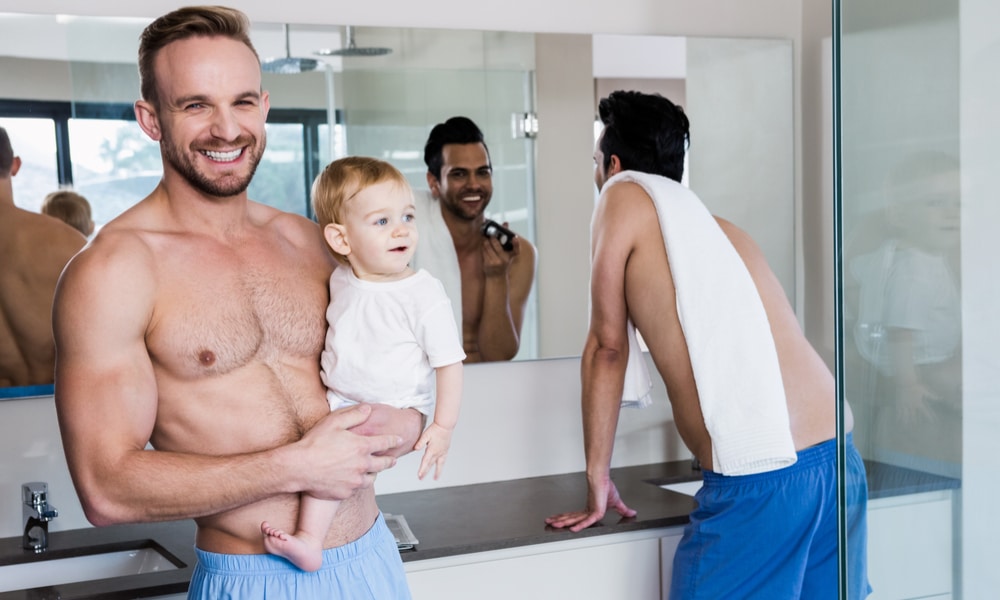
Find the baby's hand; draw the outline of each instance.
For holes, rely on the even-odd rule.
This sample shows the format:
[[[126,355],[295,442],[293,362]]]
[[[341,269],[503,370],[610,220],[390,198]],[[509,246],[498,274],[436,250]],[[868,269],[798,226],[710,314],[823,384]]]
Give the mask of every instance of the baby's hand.
[[[433,422],[422,434],[415,445],[415,450],[426,449],[418,471],[418,478],[423,479],[433,465],[435,469],[434,480],[439,478],[450,444],[452,431]]]

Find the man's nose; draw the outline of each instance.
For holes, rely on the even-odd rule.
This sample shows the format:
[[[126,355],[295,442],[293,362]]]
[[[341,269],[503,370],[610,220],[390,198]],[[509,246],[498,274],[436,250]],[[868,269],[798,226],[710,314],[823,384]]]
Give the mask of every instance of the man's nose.
[[[233,140],[240,136],[240,128],[238,120],[232,112],[221,107],[213,112],[212,119],[211,133],[213,137],[226,140]]]
[[[483,185],[483,178],[473,172],[469,177],[468,183],[468,187],[479,189],[481,189]]]

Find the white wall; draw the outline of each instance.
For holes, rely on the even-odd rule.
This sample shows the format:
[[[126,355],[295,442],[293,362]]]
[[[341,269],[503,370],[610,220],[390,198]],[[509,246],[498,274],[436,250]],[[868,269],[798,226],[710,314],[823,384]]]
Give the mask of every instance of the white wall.
[[[1000,223],[1000,204],[996,201],[1000,182],[996,167],[1000,159],[996,141],[1000,135],[1000,120],[996,108],[1000,102],[1000,81],[996,76],[1000,52],[1000,38],[996,26],[1000,19],[1000,5],[994,0],[962,0],[959,20],[960,38],[960,116],[962,179],[961,229],[962,235],[963,452],[961,505],[962,591],[965,598],[993,598],[1000,585],[1000,573],[994,560],[1000,519],[996,506],[1000,491],[997,475],[1000,470],[1000,443],[996,434],[1000,429],[1000,360],[996,351],[1000,320],[997,309],[1000,304],[1000,280],[997,276],[996,256],[1000,253],[995,224]]]
[[[474,11],[464,0],[425,0],[421,2],[405,2],[398,0],[374,2],[335,1],[323,4],[320,11],[312,0],[288,0],[278,3],[262,0],[234,0],[226,4],[244,10],[252,19],[273,22],[485,29],[490,30],[583,33],[624,33],[769,37],[795,38],[800,30],[801,0],[718,0],[708,3],[691,0],[623,0],[612,7],[600,0],[511,0],[476,4]],[[100,0],[84,3],[73,0],[1,0],[0,11],[119,16],[154,17],[185,4],[174,0],[150,0],[140,3],[129,0]]]
[[[588,325],[590,226],[594,190],[593,175],[593,96],[592,35],[538,34],[536,38],[536,109],[539,116],[539,131],[536,141],[536,221],[538,253],[537,273],[539,306],[539,356],[575,356],[580,354]]]

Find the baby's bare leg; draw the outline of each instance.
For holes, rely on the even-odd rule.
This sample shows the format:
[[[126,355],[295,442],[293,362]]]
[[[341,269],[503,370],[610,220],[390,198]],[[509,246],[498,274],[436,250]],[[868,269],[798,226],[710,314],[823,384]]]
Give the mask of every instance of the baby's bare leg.
[[[323,542],[339,506],[339,501],[322,500],[306,495],[302,495],[297,531],[293,535],[271,526],[265,521],[261,525],[265,549],[270,553],[285,558],[304,571],[317,571],[322,565]]]

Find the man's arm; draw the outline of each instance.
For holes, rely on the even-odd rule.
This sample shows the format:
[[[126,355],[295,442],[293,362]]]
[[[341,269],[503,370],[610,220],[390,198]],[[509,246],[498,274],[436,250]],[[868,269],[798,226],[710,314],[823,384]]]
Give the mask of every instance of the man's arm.
[[[482,313],[478,333],[478,347],[482,361],[499,361],[512,359],[518,352],[526,303],[533,283],[536,265],[536,250],[532,244],[519,236],[513,239],[514,249],[510,252],[504,251],[498,240],[491,238],[484,239],[483,248],[484,285]]]
[[[399,439],[395,436],[365,437],[345,430],[366,420],[370,407],[330,414],[297,442],[268,450],[228,456],[215,456],[145,449],[157,420],[158,398],[153,367],[144,340],[154,318],[152,301],[157,293],[150,250],[142,242],[113,234],[84,250],[71,262],[57,288],[54,319],[57,346],[56,405],[68,466],[87,518],[96,525],[191,518],[225,511],[278,494],[306,491],[321,497],[342,499],[351,496],[355,489],[371,484],[374,474],[396,462],[393,457],[376,457],[371,454],[389,449]]]
[[[629,203],[633,201],[627,185],[619,184],[608,190],[597,207],[593,223],[592,240],[591,297],[591,324],[581,359],[582,409],[588,488],[587,507],[582,510],[559,514],[545,519],[548,524],[558,528],[569,527],[578,532],[603,518],[609,506],[627,518],[636,513],[624,504],[610,478],[610,466],[621,404],[628,353],[627,332],[627,308],[625,294],[625,275],[628,259],[634,246],[630,232],[638,230],[637,224],[630,223]]]

